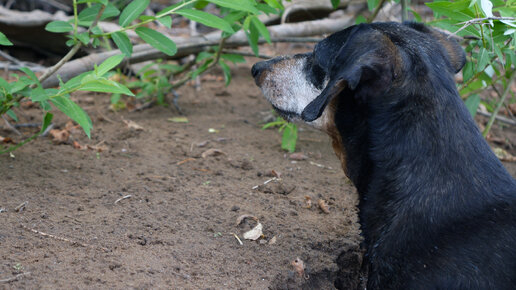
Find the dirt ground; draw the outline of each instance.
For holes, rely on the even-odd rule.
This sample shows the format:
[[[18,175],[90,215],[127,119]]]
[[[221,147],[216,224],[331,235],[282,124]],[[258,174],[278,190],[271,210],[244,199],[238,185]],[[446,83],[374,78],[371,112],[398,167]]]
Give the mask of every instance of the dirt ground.
[[[82,144],[100,144],[108,149],[102,152],[74,149],[70,144],[54,145],[50,138],[40,138],[14,152],[14,156],[0,155],[0,281],[0,288],[103,288],[118,289],[139,288],[206,289],[332,289],[335,278],[340,276],[345,286],[357,283],[360,264],[360,238],[356,211],[357,195],[355,189],[344,176],[326,135],[302,126],[298,148],[308,159],[294,160],[280,148],[280,134],[275,130],[261,130],[262,122],[272,111],[250,77],[250,64],[244,64],[233,70],[233,83],[225,88],[222,81],[206,80],[199,92],[189,86],[181,88],[179,102],[189,123],[174,123],[167,119],[179,116],[175,109],[157,106],[136,113],[108,111],[109,98],[101,95],[79,99],[92,118],[95,128],[90,141],[82,134],[73,134],[73,138]],[[244,240],[242,235],[255,226],[257,222],[249,218],[237,227],[237,219],[243,215],[254,215],[263,226],[263,236],[256,241]],[[21,121],[41,118],[38,108],[24,111]],[[305,262],[306,270],[302,278],[291,264],[297,258]],[[514,129],[497,130],[499,135],[514,141]],[[68,119],[61,114],[56,114],[55,125],[62,129]],[[128,128],[122,120],[131,120],[144,128],[140,131]],[[329,204],[329,213],[324,213],[316,204],[320,198]],[[0,130],[0,136],[17,138],[12,132]],[[516,176],[516,165],[505,163],[512,174]],[[222,154],[210,155],[209,149],[219,149]],[[18,212],[14,209],[25,201],[27,206]],[[306,196],[310,197],[313,205],[307,209]],[[281,174],[281,180],[273,180],[274,172]],[[243,241],[241,245],[234,234]],[[3,280],[15,277],[9,282]]]

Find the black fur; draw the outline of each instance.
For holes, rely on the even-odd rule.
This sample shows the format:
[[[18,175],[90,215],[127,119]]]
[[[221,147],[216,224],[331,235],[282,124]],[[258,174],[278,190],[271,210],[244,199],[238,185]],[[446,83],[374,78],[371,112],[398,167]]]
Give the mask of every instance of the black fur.
[[[484,140],[456,90],[453,76],[464,64],[464,54],[459,45],[421,24],[378,23],[358,25],[336,33],[318,44],[311,57],[329,77],[328,87],[303,111],[302,118],[309,122],[319,117],[332,98],[336,98],[335,123],[342,140],[348,175],[357,188],[360,196],[360,221],[367,251],[365,258],[369,267],[367,289],[516,289],[516,182],[498,160]]]

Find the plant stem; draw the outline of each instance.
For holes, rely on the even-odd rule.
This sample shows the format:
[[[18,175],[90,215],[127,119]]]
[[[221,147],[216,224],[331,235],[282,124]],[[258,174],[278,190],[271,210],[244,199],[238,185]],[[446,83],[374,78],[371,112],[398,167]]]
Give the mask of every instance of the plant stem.
[[[403,0],[399,1],[401,2],[402,12],[402,16],[401,14],[402,21],[407,21],[408,19],[408,1],[410,0]]]
[[[367,23],[372,23],[374,20],[385,2],[385,0],[380,0],[380,1],[374,11],[367,20]]]
[[[492,115],[489,120],[484,131],[483,132],[483,137],[485,138],[489,132],[491,128],[500,109],[504,103],[506,99],[509,94],[512,84],[516,78],[516,73],[514,70],[506,83],[506,87],[502,95],[500,100],[492,114]]]

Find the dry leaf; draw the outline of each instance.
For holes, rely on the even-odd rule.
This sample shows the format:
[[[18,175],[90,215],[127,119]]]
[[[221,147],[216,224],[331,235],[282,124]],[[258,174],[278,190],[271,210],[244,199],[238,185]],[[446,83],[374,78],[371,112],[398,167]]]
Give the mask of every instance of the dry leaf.
[[[250,218],[257,222],[259,222],[258,218],[252,215],[246,214],[242,215],[237,218],[236,224],[237,226],[241,224],[245,219]]]
[[[75,142],[74,140],[72,144],[73,148],[81,150],[86,150],[88,149],[87,146],[80,145],[80,143],[76,141]]]
[[[243,234],[243,238],[245,239],[252,240],[256,240],[260,238],[263,234],[262,229],[263,231],[263,227],[261,223],[258,223],[253,229]]]
[[[5,144],[10,143],[14,144],[14,141],[9,137],[4,137],[0,136],[0,142],[5,143]]]
[[[275,236],[271,238],[268,243],[270,245],[274,245],[277,241],[277,240],[276,236]]]
[[[52,129],[49,133],[53,138],[54,145],[55,144],[60,144],[67,143],[70,136],[70,132],[67,130]]]
[[[327,202],[325,200],[321,199],[319,199],[318,202],[319,207],[324,213],[328,214],[330,213]]]
[[[214,148],[204,151],[201,155],[201,157],[204,158],[211,156],[215,156],[222,155],[222,154],[226,155],[227,154],[218,149],[212,149]]]
[[[312,200],[310,196],[306,195],[305,196],[305,208],[306,208],[310,209],[312,206]]]
[[[281,178],[281,173],[276,171],[277,170],[272,169],[274,170],[271,170],[271,172],[272,176],[277,178]]]
[[[516,157],[512,155],[506,151],[500,148],[494,148],[493,150],[495,154],[500,160],[510,162],[516,162]]]
[[[308,159],[308,156],[304,155],[306,154],[301,153],[297,152],[299,153],[293,153],[288,157],[292,160],[296,160],[299,161]]]
[[[174,117],[172,118],[168,118],[168,121],[176,123],[187,123],[190,121],[185,117]]]
[[[140,131],[144,130],[144,128],[133,121],[129,120],[123,120],[123,121],[127,126],[130,129],[137,130],[135,131]]]
[[[295,260],[291,262],[291,265],[294,267],[296,274],[297,272],[300,277],[308,278],[306,277],[305,276],[305,267],[304,263],[300,258],[296,258]]]

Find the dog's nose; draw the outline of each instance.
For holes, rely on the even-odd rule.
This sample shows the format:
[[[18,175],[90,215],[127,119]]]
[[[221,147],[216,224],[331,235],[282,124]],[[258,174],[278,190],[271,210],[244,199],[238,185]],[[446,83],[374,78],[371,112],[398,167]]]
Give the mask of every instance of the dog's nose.
[[[260,75],[267,66],[267,65],[266,61],[261,61],[263,62],[259,62],[253,65],[251,70],[252,76],[256,79],[258,79]]]

